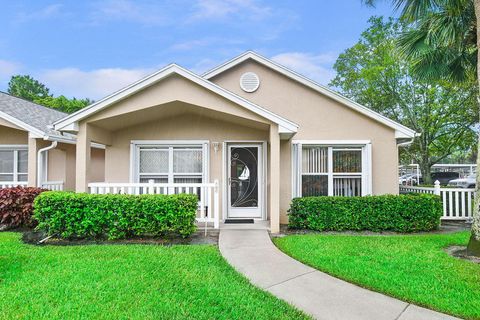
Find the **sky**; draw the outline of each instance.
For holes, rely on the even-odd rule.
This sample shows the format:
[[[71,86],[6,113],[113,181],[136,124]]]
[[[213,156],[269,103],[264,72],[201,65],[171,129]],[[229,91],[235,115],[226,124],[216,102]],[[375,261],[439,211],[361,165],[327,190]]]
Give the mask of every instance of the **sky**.
[[[388,1],[380,2],[376,8],[367,7],[358,0],[275,1],[249,0],[212,0],[138,1],[128,0],[84,1],[0,0],[0,91],[6,91],[10,77],[15,74],[29,74],[49,87],[53,94],[81,98],[99,99],[173,62],[200,74],[248,50],[253,50],[325,85],[335,76],[333,65],[339,54],[355,43],[367,25],[368,18],[374,15],[390,16],[395,14]]]

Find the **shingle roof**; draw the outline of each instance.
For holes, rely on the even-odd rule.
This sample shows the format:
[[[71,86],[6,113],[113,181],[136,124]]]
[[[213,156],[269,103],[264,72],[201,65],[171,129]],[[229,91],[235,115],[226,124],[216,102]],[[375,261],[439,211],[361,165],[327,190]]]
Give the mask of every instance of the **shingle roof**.
[[[47,135],[53,136],[64,137],[71,140],[73,136],[69,136],[61,135],[59,132],[49,128],[52,123],[68,115],[68,114],[49,108],[42,106],[20,98],[18,98],[4,92],[0,92],[0,111],[34,128],[39,130]]]

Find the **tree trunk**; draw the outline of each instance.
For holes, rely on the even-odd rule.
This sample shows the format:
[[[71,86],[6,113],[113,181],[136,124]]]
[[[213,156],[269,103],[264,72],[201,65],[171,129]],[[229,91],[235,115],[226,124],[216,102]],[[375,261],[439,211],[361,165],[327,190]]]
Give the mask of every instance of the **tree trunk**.
[[[431,166],[428,160],[426,161],[421,160],[419,163],[420,170],[422,177],[422,184],[427,185],[432,185],[434,182],[431,177]],[[420,184],[420,180],[416,183]]]
[[[480,190],[480,157],[479,159],[480,152],[478,152],[477,155],[476,185],[476,194],[474,203],[475,203],[473,213],[472,234],[467,248],[467,252],[469,255],[480,256]],[[474,0],[474,4],[476,19],[477,33],[477,81],[480,81],[480,51],[478,48],[480,48],[480,0]],[[480,151],[480,134],[477,148]],[[479,90],[480,92],[480,85]]]

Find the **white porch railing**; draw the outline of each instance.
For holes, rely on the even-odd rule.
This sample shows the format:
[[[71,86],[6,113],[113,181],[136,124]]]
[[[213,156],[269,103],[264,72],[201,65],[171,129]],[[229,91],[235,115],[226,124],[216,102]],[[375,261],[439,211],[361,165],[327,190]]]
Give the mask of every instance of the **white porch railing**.
[[[63,191],[64,187],[64,182],[62,181],[46,181],[41,184],[41,188],[47,189],[53,191]]]
[[[131,194],[135,195],[146,194],[178,194],[182,193],[191,194],[198,194],[199,200],[196,221],[206,223],[213,222],[215,230],[219,228],[219,205],[219,183],[217,179],[212,183],[178,183],[172,184],[154,183],[152,179],[147,183],[111,183],[97,182],[88,184],[89,192],[93,194]]]
[[[20,186],[26,187],[27,186],[27,182],[26,181],[22,182],[13,182],[9,181],[5,182],[0,181],[0,189],[7,188],[11,188],[15,187]]]
[[[435,194],[441,197],[443,208],[443,213],[442,220],[470,220],[473,216],[473,212],[475,189],[453,188],[441,188],[437,180],[434,187],[417,187],[400,185],[400,193],[408,193],[412,192],[417,193],[422,193]]]

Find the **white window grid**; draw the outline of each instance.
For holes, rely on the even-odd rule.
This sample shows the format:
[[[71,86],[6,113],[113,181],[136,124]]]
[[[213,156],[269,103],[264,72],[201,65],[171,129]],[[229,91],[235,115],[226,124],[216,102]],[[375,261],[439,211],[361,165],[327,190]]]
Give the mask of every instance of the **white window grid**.
[[[137,145],[136,155],[137,153],[136,162],[136,180],[139,181],[146,178],[157,179],[166,179],[166,183],[176,183],[175,180],[179,180],[200,179],[202,184],[206,179],[206,147],[201,144],[188,145],[172,144],[168,145],[161,144],[157,145]],[[174,152],[190,152],[193,150],[202,152],[202,161],[201,170],[197,172],[174,172]],[[168,153],[168,171],[164,172],[141,172],[140,167],[140,158],[142,152],[158,152],[163,150]]]
[[[0,151],[5,152],[12,152],[13,154],[13,172],[0,172],[0,175],[12,175],[13,179],[12,182],[17,182],[24,181],[26,180],[19,180],[19,176],[23,176],[27,177],[28,175],[28,169],[24,172],[20,172],[19,169],[19,152],[22,151],[27,151],[29,150],[25,147],[14,148],[4,147],[0,147]],[[28,153],[27,156],[28,158]]]
[[[302,184],[303,176],[328,176],[328,196],[345,195],[338,187],[343,183],[348,183],[350,187],[359,188],[355,190],[361,190],[361,195],[370,194],[369,185],[366,180],[369,176],[369,154],[370,146],[366,145],[352,145],[344,146],[309,144],[294,143],[292,146],[292,153],[293,157],[292,162],[293,173],[292,178],[292,193],[293,197],[302,197]],[[333,167],[333,153],[340,151],[359,151],[361,158],[360,163],[361,171],[357,172],[334,172]],[[326,156],[327,170],[321,169],[325,167],[325,164],[313,165],[317,172],[309,172],[303,168],[304,163],[311,161],[322,162],[322,159],[317,156]],[[305,148],[316,148],[326,150],[326,153],[315,154],[314,152],[311,159],[304,161],[303,156]],[[313,167],[310,162],[310,167]]]

